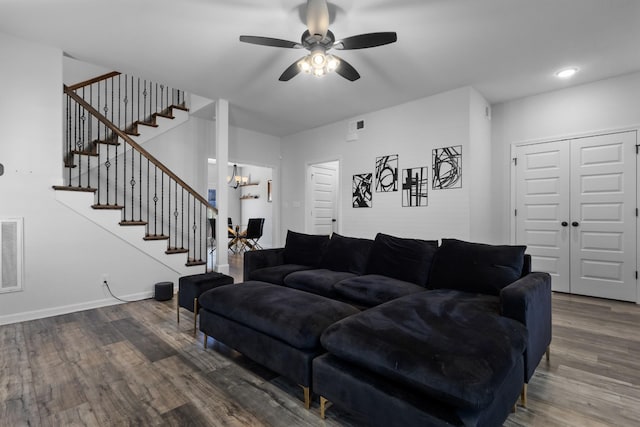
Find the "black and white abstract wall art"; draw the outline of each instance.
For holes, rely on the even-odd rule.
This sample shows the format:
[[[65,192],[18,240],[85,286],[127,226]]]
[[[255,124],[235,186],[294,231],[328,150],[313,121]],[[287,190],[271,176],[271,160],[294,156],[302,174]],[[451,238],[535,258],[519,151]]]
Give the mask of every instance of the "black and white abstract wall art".
[[[376,192],[393,192],[398,191],[398,154],[394,155],[390,155],[378,157],[376,159],[375,172],[376,178],[375,182]]]
[[[366,173],[362,174],[357,174],[353,175],[352,188],[352,192],[353,208],[367,208],[372,207],[372,173]]]
[[[402,207],[413,207],[428,206],[428,166],[413,168],[403,169],[402,178]]]
[[[433,171],[432,188],[437,190],[442,189],[449,189],[462,188],[462,145],[432,149],[432,165]]]

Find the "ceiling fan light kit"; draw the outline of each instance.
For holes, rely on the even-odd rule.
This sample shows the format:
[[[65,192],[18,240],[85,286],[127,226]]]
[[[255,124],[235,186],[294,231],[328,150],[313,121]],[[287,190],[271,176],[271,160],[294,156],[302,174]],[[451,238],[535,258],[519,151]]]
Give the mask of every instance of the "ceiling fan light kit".
[[[291,65],[281,74],[279,81],[287,81],[294,77],[301,72],[321,77],[334,71],[351,82],[360,78],[359,73],[349,63],[335,55],[327,53],[330,49],[345,50],[351,50],[375,47],[396,42],[398,35],[394,32],[384,32],[361,34],[336,41],[332,32],[328,29],[329,21],[329,14],[326,0],[307,0],[307,30],[302,34],[301,43],[267,37],[243,35],[239,38],[241,42],[266,46],[286,48],[306,48],[310,53]]]

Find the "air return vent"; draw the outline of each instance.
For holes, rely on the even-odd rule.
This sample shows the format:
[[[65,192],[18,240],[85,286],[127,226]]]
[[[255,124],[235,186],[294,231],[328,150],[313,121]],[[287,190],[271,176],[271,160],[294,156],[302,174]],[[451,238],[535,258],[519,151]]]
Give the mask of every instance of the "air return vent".
[[[0,219],[0,292],[7,292],[18,291],[22,289],[22,271],[23,259],[22,240],[23,222],[22,218],[13,218],[11,219]]]

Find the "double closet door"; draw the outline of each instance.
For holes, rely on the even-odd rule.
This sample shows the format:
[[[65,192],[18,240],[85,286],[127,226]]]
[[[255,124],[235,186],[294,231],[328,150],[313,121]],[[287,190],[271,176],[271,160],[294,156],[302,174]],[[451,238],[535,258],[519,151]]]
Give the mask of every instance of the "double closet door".
[[[552,277],[552,287],[555,291],[637,302],[637,175],[636,131],[632,131],[520,146],[515,148],[515,199],[516,203],[515,222],[516,243],[527,245],[527,251],[532,257],[532,270],[549,272]]]

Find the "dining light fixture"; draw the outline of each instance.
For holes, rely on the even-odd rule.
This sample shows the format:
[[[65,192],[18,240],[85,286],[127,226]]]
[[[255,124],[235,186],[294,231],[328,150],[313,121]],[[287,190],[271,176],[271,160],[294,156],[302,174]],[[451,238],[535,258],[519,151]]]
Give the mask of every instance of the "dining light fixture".
[[[232,175],[229,179],[228,182],[229,186],[235,189],[237,189],[239,186],[242,179],[242,177],[238,175],[237,166],[235,163],[233,166]]]

